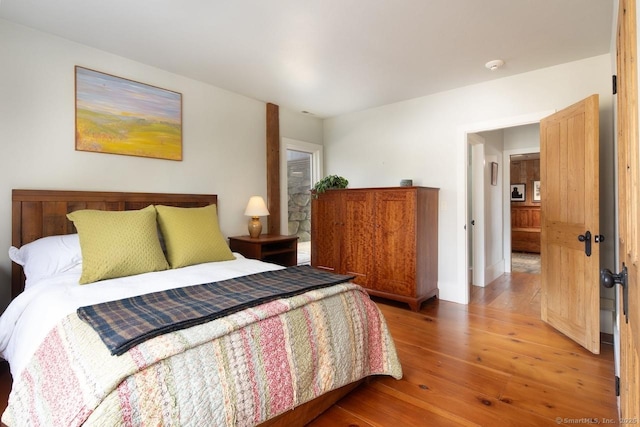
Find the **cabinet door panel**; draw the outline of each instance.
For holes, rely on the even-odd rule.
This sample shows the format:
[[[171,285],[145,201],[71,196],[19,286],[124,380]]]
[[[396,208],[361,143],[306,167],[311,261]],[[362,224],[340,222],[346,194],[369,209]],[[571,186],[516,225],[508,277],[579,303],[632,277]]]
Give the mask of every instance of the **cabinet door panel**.
[[[373,193],[367,192],[345,192],[343,199],[343,210],[342,215],[344,223],[342,241],[342,271],[346,274],[352,274],[356,276],[354,282],[366,287],[370,286],[369,280],[372,269],[372,254],[373,237],[372,233],[373,223]]]
[[[541,212],[539,208],[532,208],[531,211],[531,227],[536,228],[540,228],[541,224]]]
[[[530,217],[530,213],[529,209],[523,208],[518,208],[516,211],[517,218],[516,221],[516,227],[519,228],[529,228],[531,222]]]
[[[332,271],[340,272],[340,243],[342,231],[341,210],[341,198],[339,193],[328,192],[320,195],[317,199],[312,199],[312,216],[311,227],[312,233],[311,248],[311,264],[316,267]]]
[[[375,249],[374,253],[375,277],[375,288],[399,295],[414,296],[416,279],[415,271],[415,257],[416,201],[414,193],[407,191],[381,191],[375,195],[375,216],[374,233]]]

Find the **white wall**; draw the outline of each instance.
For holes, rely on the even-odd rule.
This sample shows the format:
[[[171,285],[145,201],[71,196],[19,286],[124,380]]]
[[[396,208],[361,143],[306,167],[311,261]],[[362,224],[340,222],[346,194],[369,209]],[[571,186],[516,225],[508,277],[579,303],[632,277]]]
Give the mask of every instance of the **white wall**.
[[[606,151],[613,150],[611,75],[610,54],[591,58],[436,94],[325,120],[324,134],[325,168],[327,174],[340,174],[350,180],[350,187],[395,186],[403,178],[413,178],[415,185],[440,187],[439,246],[439,286],[441,299],[465,303],[468,299],[466,279],[466,257],[464,246],[467,240],[464,228],[466,220],[466,130],[490,130],[477,125],[483,123],[514,122],[516,118],[564,108],[594,93],[600,94],[601,127],[601,143]],[[613,177],[612,156],[604,159],[603,167]]]
[[[0,238],[0,308],[8,303],[10,292],[10,261],[6,252],[11,243],[11,189],[58,189],[194,193],[219,194],[220,227],[225,235],[246,234],[246,219],[242,213],[251,194],[266,195],[266,108],[265,103],[95,49],[0,20]],[[74,68],[75,64],[181,93],[183,102],[183,162],[74,151]],[[281,110],[281,135],[322,142],[322,122],[316,118]]]
[[[532,153],[540,151],[540,127],[538,123],[528,125],[511,127],[503,130],[504,138],[504,149],[506,150],[525,149]]]
[[[322,145],[323,141],[323,121],[308,114],[304,114],[300,112],[295,112],[280,108],[279,114],[280,120],[280,133],[281,138],[287,138],[299,141],[302,141],[314,144]]]

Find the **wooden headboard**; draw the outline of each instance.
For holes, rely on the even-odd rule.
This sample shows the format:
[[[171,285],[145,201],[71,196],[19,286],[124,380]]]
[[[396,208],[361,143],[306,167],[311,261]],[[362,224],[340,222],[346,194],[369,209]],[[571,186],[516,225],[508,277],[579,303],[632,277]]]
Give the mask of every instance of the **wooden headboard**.
[[[217,204],[217,195],[152,193],[72,191],[40,190],[14,190],[12,192],[12,245],[18,248],[39,238],[54,235],[71,234],[76,232],[73,223],[66,218],[67,213],[83,209],[91,209],[117,211],[141,209],[149,205],[163,205],[181,207],[200,207],[212,204]],[[23,291],[25,279],[21,266],[12,262],[11,295],[12,299]]]

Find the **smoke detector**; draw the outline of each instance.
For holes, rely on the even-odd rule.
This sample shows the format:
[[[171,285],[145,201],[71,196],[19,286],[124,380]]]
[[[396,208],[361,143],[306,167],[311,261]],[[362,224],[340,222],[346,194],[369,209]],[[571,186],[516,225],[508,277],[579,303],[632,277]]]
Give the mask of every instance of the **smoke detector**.
[[[493,60],[486,63],[485,66],[488,69],[492,71],[494,71],[503,66],[504,65],[504,61],[499,59],[495,60]]]

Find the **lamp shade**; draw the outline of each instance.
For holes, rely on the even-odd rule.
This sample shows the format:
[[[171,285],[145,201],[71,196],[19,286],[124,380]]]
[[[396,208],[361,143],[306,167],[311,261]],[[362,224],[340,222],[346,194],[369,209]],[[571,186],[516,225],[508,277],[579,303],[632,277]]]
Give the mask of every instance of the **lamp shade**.
[[[249,201],[245,210],[244,215],[253,217],[266,216],[270,214],[265,203],[264,199],[260,196],[252,196]]]

